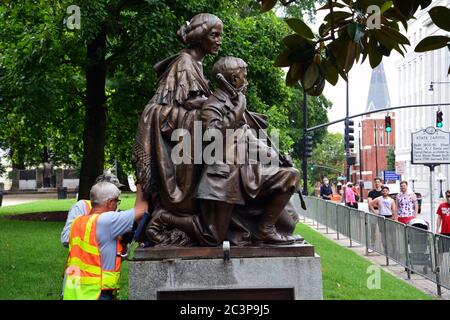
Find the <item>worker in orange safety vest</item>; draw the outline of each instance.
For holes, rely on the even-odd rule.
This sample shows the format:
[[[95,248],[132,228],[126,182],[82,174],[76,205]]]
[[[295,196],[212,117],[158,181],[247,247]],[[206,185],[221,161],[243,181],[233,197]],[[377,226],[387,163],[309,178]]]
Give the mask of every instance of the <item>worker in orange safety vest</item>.
[[[131,230],[135,221],[139,221],[148,209],[148,203],[143,197],[141,188],[137,184],[137,194],[134,208],[124,211],[117,211],[120,201],[120,191],[114,184],[107,182],[99,182],[92,187],[90,194],[92,209],[88,215],[79,215],[71,224],[69,240],[69,256],[66,264],[63,294],[63,300],[111,300],[116,298],[119,287],[121,259],[119,255],[123,250],[119,240],[119,236]]]

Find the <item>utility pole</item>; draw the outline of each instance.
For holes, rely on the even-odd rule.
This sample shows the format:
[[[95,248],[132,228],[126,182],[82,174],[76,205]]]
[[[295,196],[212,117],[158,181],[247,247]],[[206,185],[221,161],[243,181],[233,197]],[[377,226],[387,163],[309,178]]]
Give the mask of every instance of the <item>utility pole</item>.
[[[303,189],[302,194],[304,195],[308,195],[307,182],[307,160],[306,147],[307,149],[306,142],[306,135],[308,134],[307,130],[308,126],[307,99],[307,94],[305,89],[303,89],[303,159],[302,163],[303,185]]]
[[[360,121],[359,126],[360,130],[359,131],[359,172],[360,180],[359,184],[360,188],[360,202],[363,202],[363,192],[364,184],[362,176],[362,168],[363,164],[362,157],[361,140],[361,136],[362,126]]]
[[[347,130],[346,134],[347,138],[346,149],[346,172],[347,182],[350,181],[350,170],[349,159],[350,155],[349,142],[348,137],[349,133]],[[348,75],[347,73],[346,92],[346,118],[347,126],[348,128],[349,114],[349,82]]]

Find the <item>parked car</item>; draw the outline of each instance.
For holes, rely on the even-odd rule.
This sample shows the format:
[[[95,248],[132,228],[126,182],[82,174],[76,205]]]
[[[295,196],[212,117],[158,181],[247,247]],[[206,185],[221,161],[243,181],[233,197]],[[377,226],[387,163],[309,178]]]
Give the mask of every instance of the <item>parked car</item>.
[[[422,197],[421,193],[415,192],[418,202],[418,212],[420,215],[421,211]],[[390,193],[389,196],[395,200],[396,200],[397,194],[399,193]]]

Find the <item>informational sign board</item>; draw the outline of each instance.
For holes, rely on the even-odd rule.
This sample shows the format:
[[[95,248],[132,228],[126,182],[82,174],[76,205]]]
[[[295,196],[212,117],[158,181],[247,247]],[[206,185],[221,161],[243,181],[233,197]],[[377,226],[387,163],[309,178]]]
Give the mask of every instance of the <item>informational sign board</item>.
[[[389,181],[394,181],[401,180],[401,175],[398,174],[394,171],[383,171],[383,174],[384,180]]]
[[[433,127],[429,127],[425,129],[411,134],[411,163],[414,164],[433,165],[446,164],[450,164],[450,133]]]
[[[398,174],[405,174],[406,170],[406,161],[396,161],[395,166],[395,172]]]

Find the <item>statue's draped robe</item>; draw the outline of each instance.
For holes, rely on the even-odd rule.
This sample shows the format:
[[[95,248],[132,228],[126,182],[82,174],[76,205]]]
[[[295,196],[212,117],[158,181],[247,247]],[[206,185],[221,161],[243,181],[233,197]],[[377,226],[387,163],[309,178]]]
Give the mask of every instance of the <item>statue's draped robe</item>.
[[[133,162],[136,168],[137,180],[141,185],[146,198],[152,201],[152,205],[157,209],[162,205],[175,212],[191,214],[195,211],[195,190],[199,172],[199,168],[192,163],[175,165],[171,158],[172,149],[179,142],[171,140],[172,132],[176,129],[184,129],[191,133],[193,139],[193,131],[194,121],[199,119],[200,109],[186,110],[185,105],[188,100],[200,96],[210,96],[208,81],[204,78],[201,64],[194,60],[189,54],[182,51],[181,53],[165,60],[155,66],[156,71],[160,74],[157,91],[144,110],[140,119],[133,151]]]

